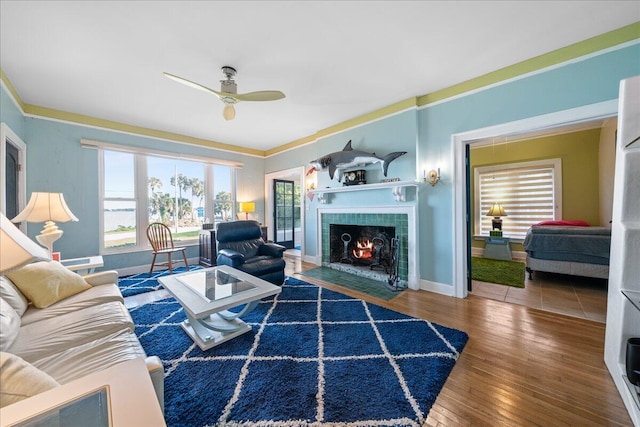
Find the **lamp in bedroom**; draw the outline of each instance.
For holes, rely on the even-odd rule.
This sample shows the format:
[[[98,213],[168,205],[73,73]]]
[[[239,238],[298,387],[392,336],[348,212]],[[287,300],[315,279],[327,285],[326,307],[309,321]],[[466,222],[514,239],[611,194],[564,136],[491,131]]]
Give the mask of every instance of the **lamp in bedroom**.
[[[45,222],[42,232],[35,238],[38,242],[49,250],[50,255],[53,254],[53,243],[61,237],[63,233],[54,222],[58,222],[79,221],[74,215],[66,204],[62,193],[33,192],[27,205],[16,217],[12,219],[12,223],[19,223],[24,221],[31,222]]]
[[[6,218],[4,214],[0,213],[0,274],[3,274],[27,264],[33,261],[42,260],[49,260],[50,256],[45,249],[39,246],[31,240]]]
[[[492,230],[496,230],[501,231],[502,229],[502,221],[501,217],[506,216],[507,215],[503,207],[500,203],[493,203],[490,207],[489,212],[488,210],[487,216],[493,217],[492,220]]]

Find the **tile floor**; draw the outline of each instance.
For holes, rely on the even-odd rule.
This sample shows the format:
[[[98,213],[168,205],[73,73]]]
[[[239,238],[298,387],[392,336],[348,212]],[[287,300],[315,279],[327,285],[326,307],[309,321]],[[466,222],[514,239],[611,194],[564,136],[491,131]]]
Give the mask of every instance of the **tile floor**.
[[[524,288],[519,288],[477,281],[473,281],[471,293],[474,295],[521,305],[576,317],[588,319],[604,323],[606,319],[607,299],[607,280],[538,272],[533,274],[533,279],[529,279],[527,273]]]

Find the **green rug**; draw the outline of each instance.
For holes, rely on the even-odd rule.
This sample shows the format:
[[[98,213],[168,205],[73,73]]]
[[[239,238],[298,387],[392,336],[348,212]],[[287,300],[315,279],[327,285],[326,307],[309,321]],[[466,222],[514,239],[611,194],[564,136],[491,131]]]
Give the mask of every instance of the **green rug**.
[[[521,288],[524,288],[525,276],[525,265],[523,262],[498,260],[482,258],[472,257],[472,279],[480,281],[505,285]]]
[[[398,295],[398,291],[389,290],[384,283],[371,279],[340,271],[326,267],[319,267],[300,273],[303,275],[325,281],[373,296],[385,300],[389,300]]]

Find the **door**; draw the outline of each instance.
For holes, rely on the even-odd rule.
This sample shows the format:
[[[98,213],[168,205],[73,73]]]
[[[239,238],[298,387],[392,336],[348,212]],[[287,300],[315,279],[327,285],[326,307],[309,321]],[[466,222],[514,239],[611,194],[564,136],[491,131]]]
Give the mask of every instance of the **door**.
[[[274,241],[279,244],[284,246],[289,249],[294,248],[295,234],[295,224],[296,220],[295,216],[295,182],[293,181],[274,179],[273,184],[274,204],[273,208],[274,216]]]
[[[19,211],[19,174],[20,170],[19,157],[19,152],[18,148],[14,146],[7,141],[5,141],[6,147],[5,181],[6,201],[6,216],[10,219],[18,215]]]
[[[472,232],[471,203],[471,183],[470,176],[471,178],[470,157],[470,144],[465,144],[465,164],[466,198],[466,222],[467,244],[466,252],[467,264],[467,291],[472,292],[472,246],[473,236]]]
[[[8,219],[14,218],[26,206],[26,144],[4,123],[0,123],[0,212],[4,213]],[[19,227],[26,232],[26,223],[22,223]]]

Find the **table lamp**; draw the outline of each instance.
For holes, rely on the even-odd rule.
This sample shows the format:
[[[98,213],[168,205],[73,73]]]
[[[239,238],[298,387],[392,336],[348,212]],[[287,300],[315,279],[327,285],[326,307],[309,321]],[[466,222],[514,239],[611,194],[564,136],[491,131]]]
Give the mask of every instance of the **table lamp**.
[[[502,223],[501,216],[507,216],[507,215],[502,205],[498,203],[493,203],[488,211],[487,216],[493,217],[492,222],[492,230],[497,230],[502,231]]]
[[[8,220],[4,214],[0,213],[0,275],[18,268],[31,262],[39,260],[50,260],[50,256],[45,250],[30,239]]]
[[[244,212],[245,214],[245,220],[249,219],[248,218],[248,213],[254,212],[255,210],[255,202],[239,202],[239,212]]]
[[[45,224],[40,235],[36,236],[37,241],[48,249],[50,254],[53,254],[53,243],[61,237],[64,232],[56,226],[55,221],[59,222],[78,221],[66,204],[62,193],[33,192],[27,205],[16,217],[12,219],[13,224],[25,221],[30,222],[44,222]]]

